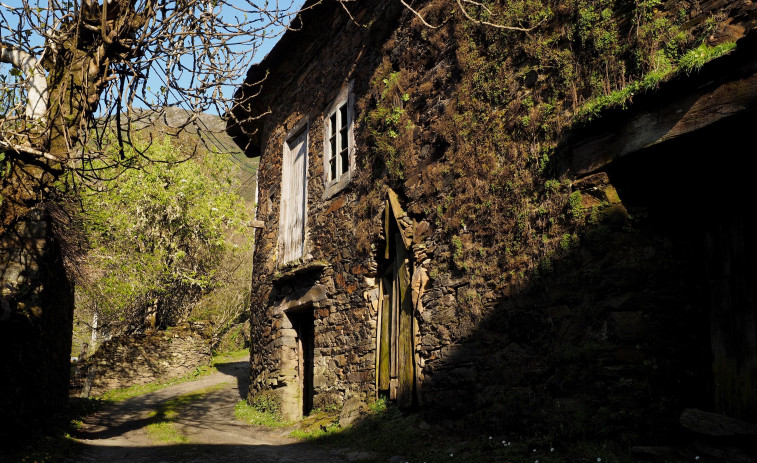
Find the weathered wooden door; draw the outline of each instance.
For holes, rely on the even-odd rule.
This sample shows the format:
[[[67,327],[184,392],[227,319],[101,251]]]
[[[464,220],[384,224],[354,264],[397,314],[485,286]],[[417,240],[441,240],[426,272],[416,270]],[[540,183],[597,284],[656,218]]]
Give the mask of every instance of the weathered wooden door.
[[[282,179],[282,199],[280,223],[280,242],[282,257],[281,262],[285,264],[302,257],[304,250],[306,201],[307,159],[307,130],[303,130],[288,139],[284,147]]]
[[[414,401],[415,384],[414,339],[414,320],[410,286],[412,276],[409,251],[407,245],[407,241],[400,230],[397,219],[404,216],[395,194],[390,191],[390,200],[386,202],[385,235],[387,239],[385,277],[381,279],[380,290],[381,294],[378,315],[377,344],[378,349],[377,380],[377,388],[379,392],[388,393],[390,400],[396,400],[399,407],[410,407]]]

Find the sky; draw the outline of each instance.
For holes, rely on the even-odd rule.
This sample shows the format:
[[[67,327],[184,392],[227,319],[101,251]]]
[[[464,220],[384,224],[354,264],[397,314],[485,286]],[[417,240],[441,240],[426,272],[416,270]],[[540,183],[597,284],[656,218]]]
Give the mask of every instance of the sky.
[[[246,68],[262,60],[280,38],[283,31],[283,26],[267,28],[267,38],[263,39],[251,61],[246,64]],[[291,11],[295,11],[300,8],[305,0],[259,0],[273,7],[278,7]],[[15,20],[14,16],[7,14],[9,10],[20,8],[23,4],[23,0],[0,0],[0,12],[6,12],[0,20],[11,22]],[[158,75],[152,74],[146,85],[154,92],[164,86],[164,80]],[[222,91],[225,97],[230,97],[241,83],[242,76],[239,82],[233,82],[228,85],[223,86]],[[31,6],[38,5],[42,7],[48,7],[48,0],[27,0]],[[0,74],[8,77],[10,66],[0,62]],[[41,45],[41,37],[31,37],[31,45]],[[240,6],[247,2],[240,0],[229,0],[232,5]],[[189,83],[189,76],[185,76],[179,83]],[[2,26],[14,28],[14,24],[7,23]],[[232,18],[227,22],[235,22]],[[221,10],[222,16],[225,11]],[[134,106],[140,107],[139,103]]]

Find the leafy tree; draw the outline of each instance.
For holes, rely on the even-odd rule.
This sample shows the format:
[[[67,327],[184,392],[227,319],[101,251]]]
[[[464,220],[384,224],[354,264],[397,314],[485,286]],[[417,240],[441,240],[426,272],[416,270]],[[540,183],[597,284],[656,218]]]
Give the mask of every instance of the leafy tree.
[[[134,146],[125,145],[123,162],[115,166],[109,163],[107,157],[91,165],[92,170],[101,168],[100,176],[109,178],[92,184],[81,192],[81,206],[85,234],[90,247],[87,255],[83,281],[77,287],[78,304],[98,314],[99,324],[112,333],[142,329],[146,323],[166,326],[186,317],[199,296],[224,283],[219,264],[238,257],[245,250],[231,242],[232,233],[245,231],[252,217],[233,188],[238,175],[229,156],[211,150],[186,160],[177,142],[167,137],[149,142],[146,137],[133,137]],[[121,156],[114,142],[106,153],[110,157]],[[149,159],[139,154],[146,153]]]

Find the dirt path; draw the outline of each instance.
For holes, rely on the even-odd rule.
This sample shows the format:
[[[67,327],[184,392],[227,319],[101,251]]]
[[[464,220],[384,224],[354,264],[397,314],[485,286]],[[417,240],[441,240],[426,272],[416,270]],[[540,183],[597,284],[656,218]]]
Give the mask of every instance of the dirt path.
[[[125,401],[106,408],[87,419],[78,438],[85,448],[71,463],[103,462],[107,463],[178,462],[245,462],[264,463],[275,462],[308,463],[312,462],[339,463],[347,461],[335,452],[321,450],[274,432],[247,425],[235,419],[234,406],[247,393],[248,359],[219,366],[220,371],[197,381],[177,385]],[[169,442],[160,439],[169,436]]]

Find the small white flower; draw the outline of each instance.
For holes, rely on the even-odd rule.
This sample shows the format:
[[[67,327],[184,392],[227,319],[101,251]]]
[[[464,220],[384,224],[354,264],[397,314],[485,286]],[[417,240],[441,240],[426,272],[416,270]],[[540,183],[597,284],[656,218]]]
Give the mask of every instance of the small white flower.
[[[596,460],[598,463],[602,461],[601,458],[598,457]]]
[[[452,453],[450,453],[450,457],[453,457],[455,455]]]
[[[695,460],[698,461],[700,460],[700,458],[697,454],[697,456],[695,456]]]
[[[532,452],[535,453],[536,451],[536,449],[533,449]]]
[[[494,438],[491,436],[489,436],[489,440],[492,440]]]
[[[504,445],[508,445],[505,443],[507,442],[503,440],[502,443]]]
[[[554,452],[555,449],[552,447],[550,448],[550,452]]]

